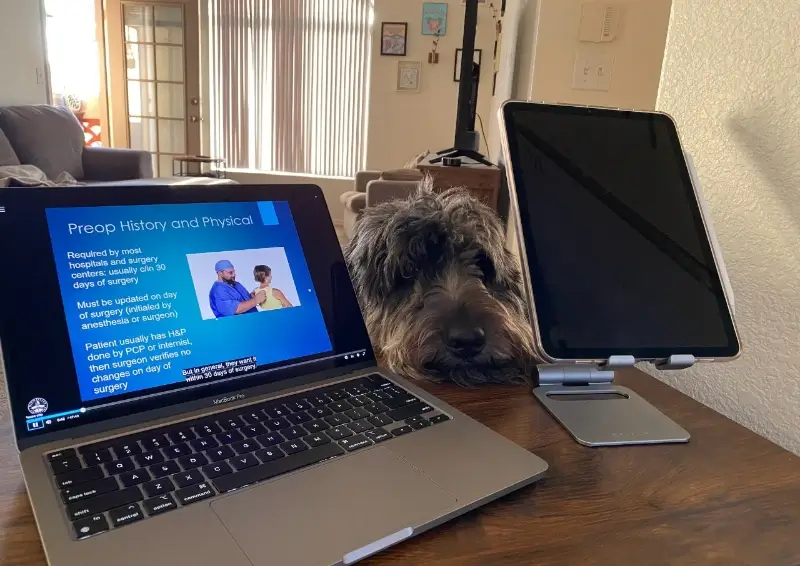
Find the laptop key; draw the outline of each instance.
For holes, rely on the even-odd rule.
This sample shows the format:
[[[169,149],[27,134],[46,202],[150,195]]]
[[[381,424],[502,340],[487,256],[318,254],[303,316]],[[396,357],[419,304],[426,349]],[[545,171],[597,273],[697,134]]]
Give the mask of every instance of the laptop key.
[[[237,489],[298,469],[338,456],[344,453],[343,449],[334,443],[331,443],[272,461],[235,473],[218,478],[211,482],[220,493],[225,493]]]
[[[306,398],[306,401],[314,407],[320,407],[326,405],[332,401],[327,395],[323,394],[318,394]]]
[[[215,495],[215,491],[206,481],[192,486],[180,489],[175,492],[175,496],[181,505],[186,505],[209,498]]]
[[[217,448],[207,451],[206,454],[211,461],[214,462],[221,461],[231,457],[236,456],[234,452],[230,447],[226,446],[221,447]]]
[[[214,421],[207,421],[195,425],[194,428],[195,431],[199,437],[208,437],[218,433],[222,432],[222,428]]]
[[[369,404],[363,407],[364,410],[374,415],[384,413],[390,409],[386,405],[379,401],[374,403]]]
[[[136,464],[131,459],[126,457],[122,459],[108,463],[104,465],[106,470],[109,475],[113,475],[134,470],[136,468]]]
[[[277,406],[267,407],[261,411],[270,419],[277,419],[282,418],[288,416],[289,412],[287,409],[279,405],[275,405]]]
[[[290,455],[307,450],[308,446],[301,440],[296,440],[292,441],[286,442],[278,446],[288,455]]]
[[[395,421],[383,413],[379,415],[374,415],[367,418],[367,421],[375,425],[375,426],[382,427],[390,424]]]
[[[145,467],[151,465],[160,463],[165,461],[164,455],[160,451],[156,450],[154,451],[146,452],[142,454],[134,456],[134,460],[136,461],[139,466]]]
[[[136,502],[142,500],[142,494],[139,487],[135,486],[121,490],[114,491],[67,505],[67,515],[73,520],[81,519],[107,511],[111,509]]]
[[[268,434],[267,434],[256,437],[256,441],[262,446],[266,448],[267,447],[275,445],[285,440],[281,434],[277,432],[273,432]]]
[[[222,419],[218,421],[223,430],[231,431],[243,427],[244,425],[243,421],[237,417],[238,418]]]
[[[51,462],[54,461],[70,457],[77,457],[77,451],[73,448],[68,448],[47,454],[47,460]]]
[[[57,475],[81,469],[83,466],[77,457],[72,456],[52,461],[51,462],[51,468],[54,474]]]
[[[186,487],[199,483],[204,479],[201,474],[200,471],[195,469],[196,470],[189,470],[172,476],[173,481],[179,488]]]
[[[251,453],[260,448],[260,446],[255,439],[247,439],[231,445],[231,448],[239,455]]]
[[[382,428],[377,428],[365,432],[364,435],[375,443],[383,442],[383,441],[391,439],[393,437],[391,433]]]
[[[346,426],[355,433],[361,433],[374,428],[374,425],[365,420],[362,420],[354,422],[348,423]]]
[[[358,434],[348,438],[346,438],[339,441],[339,445],[346,449],[348,451],[353,451],[372,445],[372,441],[363,434]]]
[[[256,424],[247,426],[239,430],[244,435],[249,438],[253,438],[268,432],[268,430],[263,424],[256,423]]]
[[[143,505],[148,515],[153,516],[169,511],[178,507],[178,506],[171,494],[167,493],[144,501]]]
[[[418,415],[424,412],[424,408],[428,406],[420,402],[414,402],[416,403],[409,404],[400,408],[392,410],[386,413],[386,415],[396,421],[402,421],[410,417]]]
[[[417,398],[410,395],[403,395],[405,396],[400,396],[382,400],[381,402],[390,409],[396,409],[419,402]]]
[[[318,447],[331,442],[329,437],[323,433],[316,434],[307,436],[302,440],[312,448]]]
[[[84,458],[88,466],[110,462],[114,460],[109,448],[103,448],[98,450],[84,454]]]
[[[443,414],[439,414],[430,418],[429,421],[433,424],[435,424],[450,420],[450,416]]]
[[[257,465],[261,462],[253,455],[247,454],[230,459],[230,463],[236,471],[240,471]]]
[[[391,431],[394,436],[400,436],[409,433],[413,431],[413,427],[407,425],[397,428],[396,428]]]
[[[124,487],[131,487],[150,481],[152,477],[148,470],[142,468],[134,471],[121,474],[119,478]]]
[[[168,461],[163,463],[154,465],[149,467],[148,469],[154,478],[159,478],[179,473],[181,469],[177,462],[172,461]]]
[[[203,452],[209,449],[219,447],[219,442],[215,438],[211,437],[203,437],[205,438],[200,438],[190,441],[189,443],[196,452]]]
[[[147,436],[146,436],[141,439],[142,446],[147,450],[156,450],[163,447],[169,446],[170,443],[164,434],[152,434]]]
[[[137,502],[132,504],[117,508],[109,511],[109,516],[114,527],[119,527],[144,519],[145,516]]]
[[[164,477],[148,482],[142,486],[147,497],[155,497],[175,490],[175,487],[172,481],[169,477]]]
[[[418,430],[427,427],[431,426],[431,423],[425,419],[423,419],[419,421],[415,421],[410,425],[413,429]]]
[[[329,398],[334,402],[338,402],[343,400],[347,398],[347,395],[340,391],[331,391],[326,393]]]
[[[286,440],[293,440],[304,436],[308,433],[301,425],[282,430],[282,434]]]
[[[313,407],[308,401],[302,400],[295,400],[297,401],[292,401],[285,404],[286,407],[293,412],[305,411]]]
[[[352,408],[354,409],[347,410],[344,414],[353,420],[357,420],[362,419],[368,417],[371,413],[362,408]]]
[[[225,445],[233,443],[244,439],[244,435],[243,435],[237,430],[232,430],[227,432],[226,432],[215,435],[215,437],[221,444]]]
[[[209,463],[208,459],[205,455],[201,453],[196,453],[198,454],[193,454],[179,458],[178,462],[183,469],[191,469],[196,468]]]
[[[98,514],[93,516],[78,520],[73,525],[78,539],[80,540],[109,530],[110,528],[106,519],[103,515]]]
[[[348,400],[354,407],[360,407],[373,401],[362,395],[357,397],[353,397]]]
[[[353,435],[352,431],[343,425],[332,428],[327,431],[327,435],[334,440],[339,440]]]
[[[117,458],[123,458],[132,456],[137,454],[141,454],[143,451],[142,447],[135,441],[112,446],[115,454],[116,454]]]
[[[102,479],[98,480],[78,486],[62,490],[61,495],[63,502],[67,504],[97,496],[109,492],[119,490],[119,485],[115,477],[107,477]]]
[[[181,444],[176,444],[163,449],[163,451],[168,458],[172,459],[177,458],[191,454],[192,450],[190,446],[186,443],[179,443]]]
[[[287,420],[291,423],[297,425],[306,423],[314,419],[306,412],[302,411],[287,416]]]
[[[334,402],[328,405],[328,409],[329,408],[336,413],[340,413],[344,412],[354,407],[348,402],[343,400],[341,401]]]
[[[269,421],[270,422],[265,423],[269,428],[272,432],[287,428],[291,426],[290,422],[284,418],[277,418]]]
[[[57,476],[56,481],[57,486],[61,489],[87,483],[104,477],[103,470],[98,466],[94,466],[70,472]]]
[[[280,448],[276,447],[272,447],[256,451],[255,455],[260,461],[265,463],[286,456]]]
[[[207,465],[202,468],[202,472],[210,479],[213,479],[233,472],[233,470],[228,463],[223,461]]]
[[[304,427],[309,433],[320,432],[326,430],[330,428],[329,424],[323,420],[316,420],[306,424]]]
[[[316,407],[308,411],[308,414],[312,416],[313,418],[320,419],[326,416],[332,415],[334,411],[324,406]]]
[[[190,428],[183,428],[185,429],[176,430],[168,433],[167,436],[172,443],[180,443],[189,441],[197,438],[197,434]]]
[[[333,426],[339,426],[350,422],[350,418],[346,416],[347,415],[343,414],[335,414],[324,418],[324,421]]]

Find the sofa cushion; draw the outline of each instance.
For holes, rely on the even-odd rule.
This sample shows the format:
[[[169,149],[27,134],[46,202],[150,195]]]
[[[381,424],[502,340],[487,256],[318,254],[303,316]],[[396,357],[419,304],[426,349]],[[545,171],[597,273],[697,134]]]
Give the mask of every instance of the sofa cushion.
[[[392,170],[383,171],[380,178],[386,181],[418,181],[422,179],[423,175],[421,171],[417,169],[398,169]]]
[[[61,173],[66,172],[76,179],[84,178],[82,159],[82,154],[84,143],[83,129],[75,116],[68,108],[45,105],[29,105],[27,106],[12,106],[0,108],[0,129],[3,130],[21,163],[33,165],[39,168],[51,179],[56,179]]]
[[[0,129],[0,167],[5,166],[11,166],[20,165],[19,159],[4,132]]]

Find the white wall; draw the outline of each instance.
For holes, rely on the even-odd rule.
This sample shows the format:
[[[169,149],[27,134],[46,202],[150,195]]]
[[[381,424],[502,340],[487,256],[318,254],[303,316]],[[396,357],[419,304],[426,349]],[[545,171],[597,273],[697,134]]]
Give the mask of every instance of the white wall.
[[[679,123],[684,143],[695,158],[736,295],[737,318],[745,353],[735,362],[703,366],[663,377],[668,383],[800,455],[800,157],[800,75],[797,68],[800,51],[800,12],[796,4],[770,0],[674,0],[657,108],[671,113]]]
[[[45,79],[46,60],[44,47],[42,14],[39,0],[0,0],[0,105],[25,104],[41,104],[49,102]],[[37,70],[41,81],[37,83]]]

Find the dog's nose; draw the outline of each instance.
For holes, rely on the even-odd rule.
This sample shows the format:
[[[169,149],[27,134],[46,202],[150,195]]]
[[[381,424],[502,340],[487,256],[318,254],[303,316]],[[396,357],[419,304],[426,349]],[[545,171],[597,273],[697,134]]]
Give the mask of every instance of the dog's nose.
[[[479,327],[453,327],[448,330],[446,337],[448,347],[461,357],[468,357],[473,356],[481,351],[485,344],[485,333],[483,329]]]

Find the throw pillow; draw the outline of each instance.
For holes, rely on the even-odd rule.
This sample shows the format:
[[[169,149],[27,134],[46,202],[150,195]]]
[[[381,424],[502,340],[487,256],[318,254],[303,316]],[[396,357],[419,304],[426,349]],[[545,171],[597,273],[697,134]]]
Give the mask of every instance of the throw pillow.
[[[61,173],[66,172],[76,179],[82,179],[84,175],[82,161],[84,141],[83,129],[75,116],[68,108],[45,105],[29,105],[27,106],[12,106],[0,108],[0,127],[5,133],[22,164],[34,165],[43,171],[49,179],[56,179]]]

